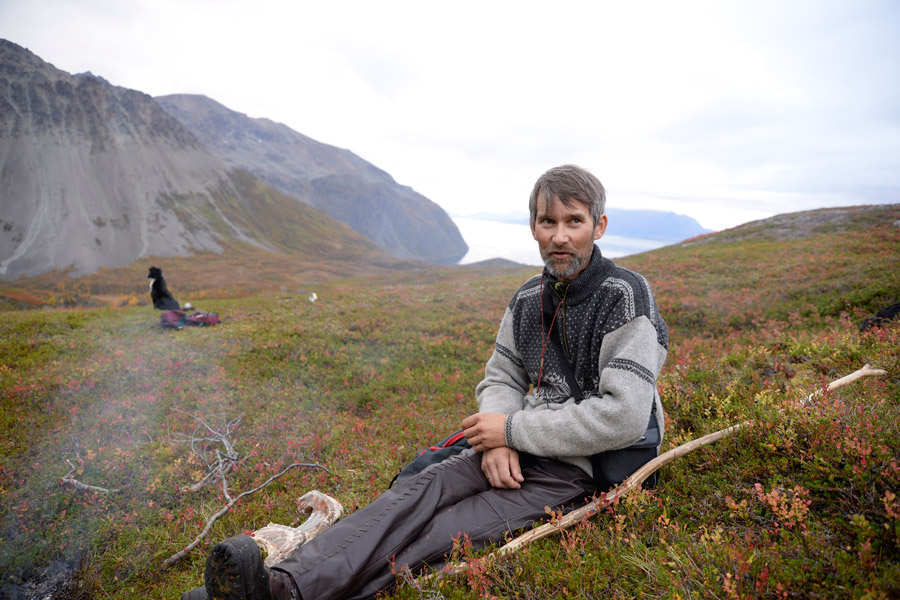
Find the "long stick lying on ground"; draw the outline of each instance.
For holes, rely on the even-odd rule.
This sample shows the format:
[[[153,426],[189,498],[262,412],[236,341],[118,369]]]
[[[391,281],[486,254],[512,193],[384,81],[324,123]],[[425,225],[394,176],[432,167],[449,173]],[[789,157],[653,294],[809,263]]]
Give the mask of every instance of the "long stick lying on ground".
[[[646,478],[663,466],[692,451],[729,436],[748,425],[749,420],[685,443],[666,452],[647,463],[633,474],[624,482],[606,494],[602,494],[587,505],[571,512],[556,521],[542,525],[512,540],[491,554],[484,556],[481,560],[489,560],[515,551],[524,545],[551,535],[568,528],[608,506],[626,494],[640,487]],[[867,364],[860,369],[831,383],[806,397],[801,403],[810,405],[815,397],[869,376],[883,376],[887,374],[884,370],[873,368]],[[458,562],[447,566],[441,571],[423,578],[428,579],[439,574],[455,574],[464,572],[467,566],[465,562]]]

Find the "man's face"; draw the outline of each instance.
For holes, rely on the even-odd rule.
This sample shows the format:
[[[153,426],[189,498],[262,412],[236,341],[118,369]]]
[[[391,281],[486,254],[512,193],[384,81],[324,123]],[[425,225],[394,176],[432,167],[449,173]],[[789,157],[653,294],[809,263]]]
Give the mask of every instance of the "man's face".
[[[594,241],[600,239],[604,233],[607,225],[607,218],[605,213],[596,224],[592,222],[589,207],[583,203],[573,200],[566,205],[555,195],[549,204],[542,198],[538,200],[535,222],[532,226],[533,237],[538,242],[541,256],[549,273],[561,281],[568,283],[574,280],[588,264],[593,250]]]

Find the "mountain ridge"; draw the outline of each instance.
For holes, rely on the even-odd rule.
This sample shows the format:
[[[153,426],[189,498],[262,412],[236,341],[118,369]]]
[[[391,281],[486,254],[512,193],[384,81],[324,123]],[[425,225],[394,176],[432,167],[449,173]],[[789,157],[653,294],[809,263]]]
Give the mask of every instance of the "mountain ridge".
[[[249,171],[276,189],[309,205],[348,225],[392,254],[401,258],[418,258],[440,263],[455,263],[466,254],[468,247],[452,220],[439,206],[411,188],[397,183],[388,173],[347,150],[319,142],[282,124],[266,118],[251,118],[203,95],[174,94],[154,98],[162,107],[194,133],[203,144],[227,164]]]
[[[191,553],[177,570],[160,567],[164,558],[202,533],[201,511],[209,515],[223,499],[209,488],[204,499],[176,492],[203,478],[189,447],[172,436],[242,417],[237,448],[247,460],[233,481],[235,489],[248,489],[292,461],[314,459],[330,471],[302,470],[262,488],[211,530],[206,548],[234,532],[296,518],[294,499],[315,487],[354,509],[387,489],[391,477],[421,449],[453,431],[474,406],[472,391],[482,379],[508,299],[537,268],[499,270],[435,266],[306,286],[285,284],[236,298],[184,295],[185,271],[164,266],[176,297],[222,315],[220,326],[175,332],[159,328],[159,313],[147,305],[114,310],[8,311],[0,322],[0,391],[6,419],[0,420],[0,533],[0,597],[47,597],[58,572],[68,573],[73,596],[140,600],[173,598],[203,582],[204,551]],[[723,232],[691,245],[675,245],[628,257],[620,264],[646,277],[669,332],[668,358],[656,384],[667,412],[663,453],[717,431],[735,435],[678,458],[661,470],[662,484],[580,522],[558,536],[518,548],[514,561],[483,561],[476,591],[512,597],[554,598],[585,590],[594,597],[734,596],[847,597],[850,590],[897,597],[898,545],[897,458],[900,454],[900,322],[860,333],[858,323],[900,298],[900,206],[847,209],[848,220],[837,224],[830,213],[800,214],[747,227],[739,240]],[[473,578],[449,576],[392,589],[390,598],[473,597]],[[73,479],[120,492],[98,497],[58,488],[68,460],[86,459]],[[867,364],[886,370],[888,375],[827,392],[823,386]],[[216,277],[219,255],[209,254],[172,261]],[[803,236],[771,239],[783,220]],[[127,285],[125,270],[109,280]]]
[[[210,251],[191,257],[175,257],[162,262],[175,292],[181,294],[189,292],[192,297],[242,297],[267,290],[290,289],[300,286],[360,275],[350,252],[347,259],[329,263],[319,261],[314,247],[309,249],[310,260],[301,259],[297,253],[274,254],[245,244],[238,257],[227,260]],[[755,244],[781,240],[790,240],[868,228],[889,226],[900,235],[900,204],[888,205],[868,205],[786,213],[645,252],[615,259],[617,263],[628,266],[668,254],[689,251],[696,246],[719,246],[731,256],[721,268],[736,264],[733,255],[746,241]],[[146,286],[143,278],[150,260],[144,258],[126,267],[100,270],[96,273],[70,278],[59,271],[13,282],[0,280],[0,310],[44,306],[52,296],[61,301],[59,287],[65,288],[68,305],[116,305],[129,297],[145,302]],[[405,280],[424,272],[429,280],[434,276],[427,273],[428,263],[413,261],[401,261],[385,253],[375,253],[366,267],[365,274],[378,277],[389,273]],[[488,269],[500,276],[510,270],[523,273],[523,277],[536,272],[537,267],[500,259],[491,259],[482,262],[444,268],[470,270]],[[244,174],[246,185],[264,186],[249,174]],[[669,268],[662,266],[658,276],[664,277]]]
[[[379,247],[347,226],[229,166],[207,149],[200,140],[147,94],[114,85],[88,72],[71,76],[10,41],[0,41],[0,279],[16,279],[59,269],[78,274],[125,266],[142,257],[188,256],[208,251],[219,253],[243,244],[271,252],[307,252],[321,257],[326,248],[335,253],[321,260],[353,260],[364,266],[372,260],[386,262]]]

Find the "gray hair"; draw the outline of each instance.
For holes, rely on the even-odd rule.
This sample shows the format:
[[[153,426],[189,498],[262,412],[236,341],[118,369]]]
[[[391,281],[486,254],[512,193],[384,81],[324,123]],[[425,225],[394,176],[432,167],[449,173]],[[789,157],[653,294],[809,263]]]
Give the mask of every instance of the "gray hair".
[[[605,189],[599,180],[591,172],[575,165],[563,165],[546,171],[536,182],[529,199],[530,221],[533,227],[536,222],[538,200],[543,198],[546,205],[550,204],[555,196],[568,207],[573,200],[589,207],[594,226],[605,212]]]

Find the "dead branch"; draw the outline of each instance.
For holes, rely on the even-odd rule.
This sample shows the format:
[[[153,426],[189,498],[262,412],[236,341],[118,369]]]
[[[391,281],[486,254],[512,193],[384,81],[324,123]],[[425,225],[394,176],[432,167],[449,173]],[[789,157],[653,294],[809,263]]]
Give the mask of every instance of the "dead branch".
[[[210,471],[199,481],[183,489],[186,491],[192,493],[198,492],[216,478],[216,473]],[[226,475],[231,472],[233,464],[234,463],[230,463],[227,468]]]
[[[294,463],[287,467],[278,474],[274,475],[258,486],[250,490],[244,492],[235,497],[231,497],[227,491],[227,480],[223,475],[222,479],[223,485],[228,500],[227,504],[214,514],[207,522],[205,526],[198,536],[186,547],[165,560],[163,564],[167,566],[173,565],[189,554],[208,534],[215,522],[229,512],[238,501],[262,489],[282,476],[293,468],[298,467],[318,468],[330,473],[328,469],[320,465],[312,463]]]
[[[71,476],[76,473],[78,469],[84,467],[84,461],[80,456],[76,456],[81,467],[77,467],[68,459],[64,459],[70,468],[69,472],[61,478],[60,483],[71,486],[77,490],[102,493],[114,493],[119,491],[119,488],[111,489],[103,487],[84,484]]]
[[[813,392],[798,403],[802,406],[814,405],[814,399],[826,393],[854,382],[859,379],[869,376],[881,377],[887,375],[886,371],[881,369],[873,368],[869,364],[865,364],[864,366],[856,371],[834,381],[820,389]]]
[[[199,481],[186,488],[187,492],[196,492],[217,479],[224,482],[227,475],[231,472],[238,461],[239,456],[234,447],[234,442],[230,439],[234,430],[241,422],[243,413],[236,418],[227,422],[219,429],[214,429],[205,421],[201,418],[178,409],[173,410],[191,417],[198,424],[190,435],[170,431],[169,436],[172,441],[179,443],[190,443],[191,451],[207,466],[207,474]],[[211,461],[214,454],[216,461]]]
[[[397,568],[395,565],[397,577],[405,584],[410,586],[419,593],[419,598],[426,598],[429,600],[447,600],[441,592],[433,590],[426,590],[420,585],[419,580],[413,575],[412,571],[408,565],[402,565]]]
[[[81,456],[81,451],[80,444],[74,435],[71,436],[75,454],[79,466],[77,467],[67,458],[64,459],[70,469],[68,473],[59,480],[61,484],[70,486],[79,491],[102,493],[114,493],[119,491],[119,488],[111,489],[103,487],[90,485],[84,483],[72,477],[80,469],[84,469],[85,464],[84,460]]]
[[[235,428],[240,424],[243,414],[234,419],[227,421],[217,430],[200,418],[177,409],[175,410],[189,416],[198,423],[190,435],[170,431],[170,439],[175,442],[189,443],[192,451],[207,467],[207,473],[201,481],[187,488],[188,491],[196,491],[215,480],[219,480],[226,504],[209,519],[200,534],[187,546],[164,561],[164,565],[171,566],[188,554],[206,537],[216,521],[225,515],[242,499],[264,488],[296,467],[318,468],[330,473],[326,467],[311,463],[293,463],[258,486],[233,497],[229,488],[228,476],[241,459],[235,447],[235,442],[231,439]]]
[[[549,536],[571,527],[582,520],[591,517],[599,511],[611,505],[628,493],[640,487],[647,478],[663,466],[699,448],[713,443],[731,435],[748,425],[750,421],[745,421],[686,443],[666,452],[645,464],[620,485],[606,493],[602,493],[590,503],[567,514],[554,522],[544,524],[519,536],[492,553],[480,558],[482,562],[497,558],[517,550],[527,544]],[[886,376],[886,371],[874,368],[867,364],[862,368],[827,385],[822,389],[812,393],[801,404],[811,404],[813,398],[869,376]],[[439,575],[454,575],[466,571],[467,564],[461,561],[446,566],[442,571],[423,576],[424,581]]]

